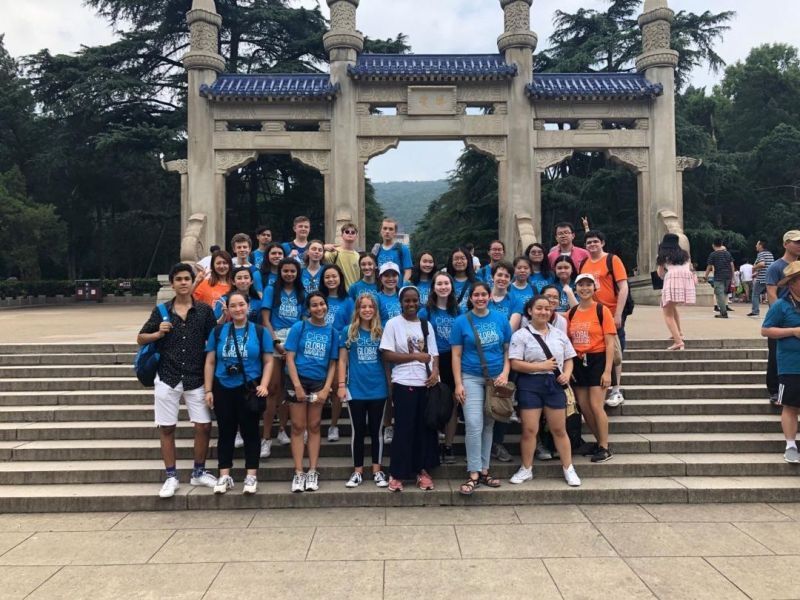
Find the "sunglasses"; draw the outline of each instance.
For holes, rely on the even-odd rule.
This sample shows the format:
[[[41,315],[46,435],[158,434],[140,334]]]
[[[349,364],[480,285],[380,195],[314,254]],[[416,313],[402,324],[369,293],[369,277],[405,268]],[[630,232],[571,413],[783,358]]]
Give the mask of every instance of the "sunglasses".
[[[355,234],[358,232],[355,230],[351,229],[347,229],[342,232],[345,234]]]

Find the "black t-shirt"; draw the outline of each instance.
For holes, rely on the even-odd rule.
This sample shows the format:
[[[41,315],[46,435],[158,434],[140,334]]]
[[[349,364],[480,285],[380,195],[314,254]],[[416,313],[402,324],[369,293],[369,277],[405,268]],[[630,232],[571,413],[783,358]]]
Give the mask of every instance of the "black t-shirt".
[[[732,255],[726,250],[716,250],[711,252],[707,260],[707,264],[712,266],[714,270],[714,279],[718,281],[731,281],[733,274],[731,268],[731,264],[733,260]]]

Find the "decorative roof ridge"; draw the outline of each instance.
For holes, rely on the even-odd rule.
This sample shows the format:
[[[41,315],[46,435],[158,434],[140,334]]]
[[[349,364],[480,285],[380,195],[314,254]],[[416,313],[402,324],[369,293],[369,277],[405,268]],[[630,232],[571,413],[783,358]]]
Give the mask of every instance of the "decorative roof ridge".
[[[663,85],[648,81],[643,74],[628,72],[600,72],[598,73],[533,73],[533,83],[526,85],[526,95],[535,100],[600,100],[613,99],[624,100],[653,99],[663,93]]]
[[[339,93],[340,85],[330,83],[330,75],[325,73],[256,73],[252,74],[229,73],[219,75],[213,84],[204,84],[200,86],[200,95],[214,100],[331,100]]]
[[[384,79],[422,79],[420,80],[473,78],[480,79],[507,79],[517,75],[517,65],[506,63],[504,56],[499,54],[408,54],[362,53],[358,58],[356,64],[348,66],[348,74],[355,79],[363,78]]]

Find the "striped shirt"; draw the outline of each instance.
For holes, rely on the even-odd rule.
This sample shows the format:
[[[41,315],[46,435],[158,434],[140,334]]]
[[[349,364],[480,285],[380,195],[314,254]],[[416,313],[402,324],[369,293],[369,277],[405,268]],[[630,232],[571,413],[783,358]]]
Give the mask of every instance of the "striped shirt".
[[[763,262],[764,266],[758,270],[754,280],[759,283],[765,283],[766,279],[766,274],[769,267],[775,260],[773,255],[769,250],[765,250],[758,253],[755,263]]]

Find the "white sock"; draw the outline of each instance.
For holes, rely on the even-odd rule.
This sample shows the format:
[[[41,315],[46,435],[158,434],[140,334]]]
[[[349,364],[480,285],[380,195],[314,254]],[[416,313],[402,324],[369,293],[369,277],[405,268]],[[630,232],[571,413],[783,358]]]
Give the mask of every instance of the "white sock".
[[[796,442],[793,438],[792,440],[786,440],[786,449],[792,448],[797,449]]]

